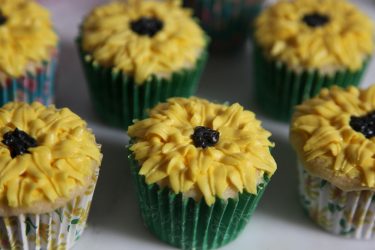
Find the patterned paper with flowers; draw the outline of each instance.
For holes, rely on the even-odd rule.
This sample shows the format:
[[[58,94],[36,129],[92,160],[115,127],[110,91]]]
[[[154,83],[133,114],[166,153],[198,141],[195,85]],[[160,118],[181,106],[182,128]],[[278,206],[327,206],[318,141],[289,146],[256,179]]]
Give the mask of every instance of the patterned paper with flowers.
[[[61,208],[49,213],[38,215],[25,214],[17,216],[7,217],[2,217],[0,221],[0,249],[24,249],[28,246],[28,249],[44,249],[63,250],[70,249],[81,236],[85,228],[86,223],[97,178],[97,173],[92,179],[92,183],[88,188],[83,195],[79,196]]]
[[[325,180],[311,175],[300,167],[301,182],[300,185],[301,201],[307,214],[323,228],[332,233],[352,238],[365,239],[370,239],[375,231],[374,225],[375,221],[375,193],[371,191],[359,191],[345,192],[331,184]]]

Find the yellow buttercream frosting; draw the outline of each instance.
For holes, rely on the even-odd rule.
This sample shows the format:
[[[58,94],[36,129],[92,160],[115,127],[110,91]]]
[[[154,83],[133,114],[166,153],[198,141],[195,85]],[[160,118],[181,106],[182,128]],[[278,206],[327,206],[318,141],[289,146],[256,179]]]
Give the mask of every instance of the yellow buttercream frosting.
[[[57,35],[54,31],[49,12],[44,8],[32,0],[0,0],[0,72],[11,77],[19,77],[26,73],[30,68],[32,70],[44,61],[48,61],[51,56],[51,51],[56,48],[58,41]]]
[[[291,141],[298,153],[299,158],[305,167],[311,174],[316,175],[331,182],[343,190],[347,191],[371,189],[375,191],[375,137],[366,138],[364,134],[355,130],[350,124],[353,117],[363,117],[370,113],[375,111],[375,85],[362,91],[354,87],[343,89],[335,86],[330,89],[323,89],[317,97],[306,101],[301,105],[297,107],[291,123]]]
[[[53,106],[46,107],[39,103],[35,102],[31,104],[12,102],[0,108],[0,136],[1,140],[0,147],[0,207],[21,208],[27,208],[31,206],[35,206],[39,203],[53,203],[60,199],[69,199],[77,189],[88,186],[101,161],[100,149],[95,141],[94,135],[87,129],[86,124],[82,119],[67,108],[57,109]],[[38,146],[28,148],[29,152],[12,157],[11,150],[4,142],[5,133],[15,131],[15,127],[24,132],[36,140]]]
[[[373,37],[373,25],[370,19],[366,16],[355,6],[344,0],[281,0],[266,9],[256,20],[256,29],[255,36],[257,42],[265,52],[266,56],[284,63],[290,68],[296,70],[306,69],[317,70],[330,73],[335,70],[348,69],[352,71],[360,69],[365,61],[373,51],[374,44]],[[324,16],[319,18],[317,15]]]
[[[271,134],[262,128],[260,121],[256,120],[254,113],[245,110],[237,103],[229,106],[211,103],[203,99],[193,97],[188,99],[184,98],[170,98],[167,103],[159,104],[150,111],[150,118],[140,121],[129,127],[128,132],[134,143],[130,148],[141,167],[139,173],[144,176],[147,184],[156,183],[170,187],[176,193],[197,193],[204,197],[207,204],[212,205],[215,201],[215,197],[224,198],[226,190],[230,190],[241,193],[245,190],[253,194],[257,194],[257,187],[264,174],[272,176],[276,169],[276,164],[268,149],[274,145],[267,139]],[[192,139],[194,129],[198,126],[203,126],[219,132],[220,136],[218,141],[215,145],[204,148],[195,146]]]
[[[194,67],[206,44],[206,39],[203,31],[192,17],[192,14],[190,10],[182,8],[180,1],[174,0],[158,1],[136,0],[132,1],[115,2],[98,7],[92,11],[84,21],[82,29],[82,46],[84,51],[89,54],[86,60],[91,60],[103,66],[110,67],[116,70],[124,72],[134,77],[137,84],[141,84],[152,75],[168,78],[174,72],[184,69],[190,69]],[[162,22],[162,28],[153,36],[141,35],[133,30],[131,24],[143,17],[148,18],[155,18]]]

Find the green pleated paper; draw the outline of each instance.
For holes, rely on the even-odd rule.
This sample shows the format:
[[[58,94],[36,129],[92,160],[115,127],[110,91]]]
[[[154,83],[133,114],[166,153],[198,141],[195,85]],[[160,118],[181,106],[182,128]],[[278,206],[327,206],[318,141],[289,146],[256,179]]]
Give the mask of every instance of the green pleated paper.
[[[250,24],[255,17],[260,12],[262,1],[256,1],[240,0],[236,1],[220,0],[183,0],[184,6],[194,9],[194,15],[198,17],[202,26],[212,39],[211,47],[213,51],[230,52],[240,49],[245,42],[250,30],[251,26]]]
[[[329,75],[323,75],[317,71],[305,71],[298,73],[288,68],[285,64],[267,59],[259,46],[254,46],[255,87],[257,102],[264,113],[275,119],[288,122],[292,115],[295,105],[301,104],[305,100],[317,95],[321,89],[335,85],[342,87],[354,86],[358,86],[361,80],[369,60],[366,60],[360,70],[354,72],[350,71],[340,71],[335,74]]]
[[[206,49],[202,53],[193,69],[179,71],[172,74],[170,79],[160,78],[153,75],[148,80],[141,84],[135,84],[134,78],[122,72],[116,72],[111,68],[106,68],[87,60],[87,54],[80,48],[80,41],[78,38],[78,43],[82,63],[90,91],[91,98],[95,109],[101,119],[110,125],[126,129],[132,123],[134,119],[142,119],[147,117],[147,111],[158,103],[166,101],[169,97],[188,97],[192,95],[196,92],[201,74],[207,61],[208,55]]]
[[[150,231],[164,242],[182,249],[213,249],[224,245],[234,240],[244,228],[250,219],[269,181],[266,176],[264,183],[258,185],[258,194],[254,195],[246,192],[238,195],[238,198],[234,199],[222,200],[217,198],[215,203],[209,207],[202,198],[198,203],[193,198],[186,198],[181,194],[176,194],[168,188],[161,188],[156,184],[146,185],[144,176],[138,175],[139,165],[129,152],[129,158],[131,167],[131,171],[137,187],[140,209],[145,225]]]

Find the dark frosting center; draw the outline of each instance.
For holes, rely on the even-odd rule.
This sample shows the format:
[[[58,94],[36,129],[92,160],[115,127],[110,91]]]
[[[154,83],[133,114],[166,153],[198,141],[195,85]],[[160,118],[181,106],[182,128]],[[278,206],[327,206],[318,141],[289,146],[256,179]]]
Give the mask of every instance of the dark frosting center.
[[[350,122],[350,126],[356,131],[362,133],[366,138],[370,138],[374,136],[375,134],[375,111],[373,111],[363,116],[358,117],[354,116],[351,116]]]
[[[199,147],[204,148],[214,146],[219,140],[220,134],[218,131],[202,126],[199,126],[195,127],[194,132],[192,136],[192,139],[195,147]]]
[[[311,14],[306,14],[302,19],[304,23],[305,23],[309,26],[314,28],[326,25],[330,20],[329,16],[323,14],[317,13],[309,13]]]
[[[7,21],[6,15],[5,17],[4,15],[0,10],[0,26],[5,24]]]
[[[28,149],[31,147],[35,147],[38,145],[37,144],[36,140],[25,132],[20,130],[17,128],[14,129],[16,130],[8,132],[3,135],[3,138],[2,143],[3,143],[8,146],[9,149],[11,153],[12,158],[14,158],[19,155],[21,155],[25,153],[29,153]]]
[[[150,37],[152,37],[156,35],[163,27],[163,22],[157,18],[153,17],[142,17],[130,23],[130,25],[132,30],[136,33],[140,35],[146,35]]]

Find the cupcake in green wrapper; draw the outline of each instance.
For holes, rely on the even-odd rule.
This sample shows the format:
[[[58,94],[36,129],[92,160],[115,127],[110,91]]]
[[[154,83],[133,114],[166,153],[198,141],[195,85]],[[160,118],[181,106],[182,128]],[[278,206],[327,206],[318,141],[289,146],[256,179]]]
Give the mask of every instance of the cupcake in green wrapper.
[[[290,119],[294,106],[311,97],[315,96],[321,88],[336,85],[343,87],[359,84],[373,50],[373,25],[370,19],[361,12],[358,8],[344,0],[293,0],[291,1],[280,1],[264,10],[255,21],[254,60],[255,74],[255,93],[260,107],[266,113],[273,118],[286,121]]]
[[[211,47],[214,52],[228,52],[242,48],[246,41],[251,26],[249,24],[259,12],[263,1],[261,0],[241,0],[237,1],[229,0],[184,0],[184,5],[190,7],[194,10],[194,14],[200,19],[202,26],[212,39]]]
[[[50,104],[54,102],[54,82],[58,51],[58,37],[54,29],[48,10],[32,0],[0,0],[0,106],[8,102],[15,101],[31,102],[38,101],[46,105]]]
[[[147,110],[170,97],[178,96],[187,97],[195,93],[203,69],[207,59],[207,47],[208,39],[196,21],[191,16],[191,11],[180,6],[180,2],[172,0],[160,1],[134,1],[116,2],[97,7],[85,19],[81,27],[81,33],[78,39],[78,44],[84,69],[89,86],[93,103],[98,114],[105,122],[118,127],[127,128],[134,119],[146,118]]]
[[[129,127],[128,132],[130,138],[129,155],[131,170],[137,187],[141,214],[145,224],[159,239],[182,249],[211,249],[220,247],[235,239],[244,228],[254,211],[270,179],[276,169],[276,164],[268,149],[274,145],[267,139],[271,134],[263,129],[253,113],[245,110],[237,103],[229,106],[211,103],[203,99],[192,97],[190,98],[173,98],[154,107],[150,112],[150,118],[139,121]]]

